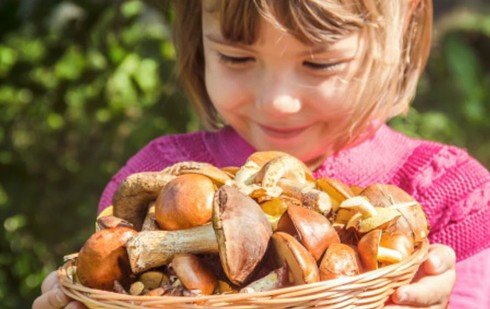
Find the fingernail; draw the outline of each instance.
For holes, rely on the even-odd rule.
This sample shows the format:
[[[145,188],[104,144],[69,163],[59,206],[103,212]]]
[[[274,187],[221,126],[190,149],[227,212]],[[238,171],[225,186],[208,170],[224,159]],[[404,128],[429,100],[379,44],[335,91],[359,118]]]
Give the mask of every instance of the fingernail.
[[[441,265],[441,260],[437,257],[432,257],[431,260],[431,264],[432,264],[435,271],[438,271],[440,269]]]

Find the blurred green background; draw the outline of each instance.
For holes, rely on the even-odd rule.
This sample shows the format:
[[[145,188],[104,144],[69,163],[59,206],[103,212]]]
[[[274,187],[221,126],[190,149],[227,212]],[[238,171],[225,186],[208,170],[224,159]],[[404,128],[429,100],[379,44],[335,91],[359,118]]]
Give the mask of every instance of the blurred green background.
[[[163,134],[199,130],[198,120],[188,109],[185,97],[177,86],[174,65],[174,51],[170,42],[169,22],[173,17],[167,1],[122,1],[0,0],[0,221],[2,230],[0,237],[0,308],[27,308],[40,292],[40,284],[47,274],[62,264],[62,256],[77,251],[92,232],[98,199],[106,183],[131,155],[153,138]],[[434,47],[429,65],[421,82],[413,111],[405,118],[391,120],[392,126],[409,134],[464,147],[488,168],[490,164],[490,39],[490,4],[486,1],[460,1],[437,1]]]

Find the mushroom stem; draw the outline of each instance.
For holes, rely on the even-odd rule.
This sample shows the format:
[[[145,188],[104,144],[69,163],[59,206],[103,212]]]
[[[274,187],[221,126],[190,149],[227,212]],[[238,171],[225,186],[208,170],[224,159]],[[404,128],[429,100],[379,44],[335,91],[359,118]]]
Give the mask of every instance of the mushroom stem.
[[[373,205],[370,203],[368,199],[362,196],[355,196],[357,197],[352,197],[347,199],[342,202],[341,202],[339,207],[345,209],[352,209],[357,211],[361,213],[364,219],[376,216],[377,212]]]
[[[249,284],[245,287],[240,290],[241,293],[249,293],[269,291],[287,286],[289,282],[288,281],[289,278],[287,268],[287,264],[281,267],[272,271],[265,276]]]
[[[180,253],[218,253],[218,245],[215,233],[211,224],[205,225],[183,230],[169,231],[143,231],[128,241],[126,246],[130,262],[131,268],[134,273],[139,273],[151,268],[167,264],[171,261],[175,254]]]

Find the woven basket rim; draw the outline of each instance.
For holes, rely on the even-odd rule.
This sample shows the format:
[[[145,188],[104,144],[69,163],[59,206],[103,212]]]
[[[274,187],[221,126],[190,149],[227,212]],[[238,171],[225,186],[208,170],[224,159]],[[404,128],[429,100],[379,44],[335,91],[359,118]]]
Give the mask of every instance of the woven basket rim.
[[[69,296],[82,302],[86,302],[87,298],[92,299],[91,295],[96,295],[108,300],[126,302],[130,301],[150,303],[154,303],[182,304],[194,302],[198,303],[211,300],[214,302],[238,302],[242,300],[268,298],[270,299],[263,301],[272,305],[274,299],[277,302],[297,299],[296,296],[302,294],[307,289],[309,295],[317,290],[324,291],[333,288],[347,291],[354,289],[362,289],[377,279],[382,278],[390,278],[395,279],[399,276],[407,275],[405,273],[409,268],[418,267],[426,259],[428,251],[429,243],[426,238],[411,256],[398,263],[390,265],[354,276],[345,277],[312,283],[282,288],[264,292],[245,293],[223,294],[191,296],[137,296],[90,288],[86,287],[79,283],[73,281],[68,272],[68,268],[73,265],[74,257],[64,263],[57,271],[60,285],[64,292]],[[99,300],[98,302],[105,303]]]

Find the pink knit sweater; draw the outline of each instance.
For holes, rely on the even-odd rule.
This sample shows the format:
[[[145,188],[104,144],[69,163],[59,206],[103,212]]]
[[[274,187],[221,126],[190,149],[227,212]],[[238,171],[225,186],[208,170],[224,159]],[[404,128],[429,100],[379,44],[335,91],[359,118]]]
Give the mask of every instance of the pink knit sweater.
[[[490,174],[486,169],[462,149],[433,142],[413,139],[394,131],[387,126],[382,126],[372,138],[354,147],[327,158],[314,173],[315,177],[325,176],[339,179],[349,184],[364,186],[375,183],[392,183],[404,189],[422,204],[427,215],[431,228],[429,237],[431,242],[449,245],[457,252],[457,282],[451,300],[451,308],[490,308],[490,228]],[[111,204],[112,197],[119,183],[130,174],[145,171],[157,171],[176,162],[187,160],[208,162],[219,167],[242,165],[254,149],[229,126],[217,132],[200,132],[159,137],[151,142],[134,156],[127,163],[111,180],[104,191],[99,204],[99,211]]]

